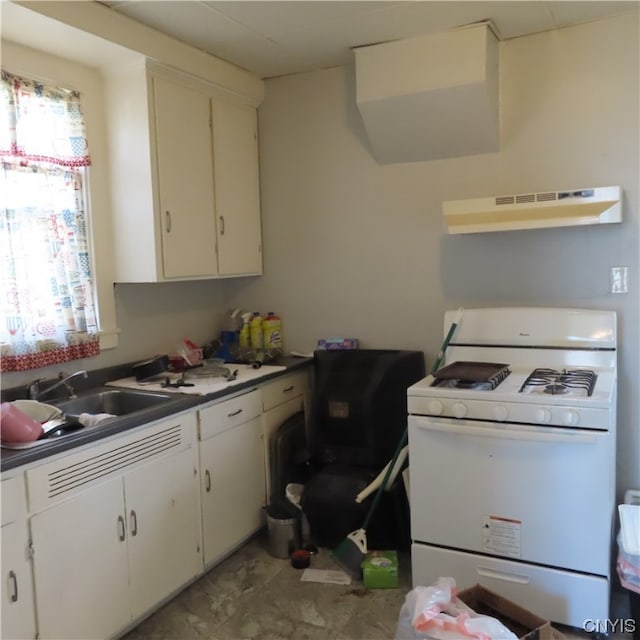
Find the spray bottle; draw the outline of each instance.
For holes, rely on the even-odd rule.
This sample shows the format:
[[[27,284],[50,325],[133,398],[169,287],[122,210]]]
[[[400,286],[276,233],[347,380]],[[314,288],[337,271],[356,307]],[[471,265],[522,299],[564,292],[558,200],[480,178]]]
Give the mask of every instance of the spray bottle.
[[[243,323],[239,333],[239,347],[242,349],[248,349],[250,346],[250,327],[249,322],[252,316],[251,312],[246,312],[242,314],[242,321]]]

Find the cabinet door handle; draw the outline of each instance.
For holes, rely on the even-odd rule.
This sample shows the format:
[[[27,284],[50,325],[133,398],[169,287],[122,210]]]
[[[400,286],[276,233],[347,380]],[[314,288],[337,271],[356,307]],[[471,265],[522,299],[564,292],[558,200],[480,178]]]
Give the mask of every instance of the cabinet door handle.
[[[11,602],[18,602],[18,588],[17,577],[14,571],[10,569],[9,574],[9,578],[12,583],[13,589],[10,598]]]
[[[293,390],[294,389],[294,385],[292,385],[288,387],[284,389],[283,388],[283,393],[287,393]]]
[[[119,514],[117,521],[119,533],[118,532],[118,537],[120,541],[124,541],[126,532],[125,523],[124,518],[120,515]]]
[[[208,469],[206,470],[205,471],[205,491],[210,494],[212,488],[211,481],[211,475]]]
[[[228,417],[233,417],[238,415],[244,410],[241,408],[233,412],[227,414]]]
[[[137,535],[138,530],[137,521],[137,515],[135,511],[131,509],[130,515],[131,529],[131,533],[132,537]]]
[[[170,233],[172,228],[171,214],[169,210],[165,210],[165,228],[167,233]]]
[[[220,221],[220,235],[224,235],[225,231],[225,225],[224,216],[221,216],[219,217]]]

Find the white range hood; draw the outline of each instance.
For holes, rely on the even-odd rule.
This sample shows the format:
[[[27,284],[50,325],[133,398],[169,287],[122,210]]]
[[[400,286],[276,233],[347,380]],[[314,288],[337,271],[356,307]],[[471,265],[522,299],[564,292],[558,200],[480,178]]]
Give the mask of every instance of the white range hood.
[[[558,227],[622,222],[622,192],[619,186],[608,187],[588,188],[490,197],[443,202],[443,212],[448,233],[455,234]]]

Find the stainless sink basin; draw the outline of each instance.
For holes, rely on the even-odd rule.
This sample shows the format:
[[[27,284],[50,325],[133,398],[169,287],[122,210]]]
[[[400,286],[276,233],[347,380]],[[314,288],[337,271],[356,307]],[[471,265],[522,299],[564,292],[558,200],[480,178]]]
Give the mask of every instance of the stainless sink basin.
[[[111,414],[115,416],[123,416],[163,404],[174,399],[171,394],[149,391],[144,391],[121,389],[102,388],[93,392],[89,392],[72,399],[56,402],[55,405],[68,417],[77,416],[83,413],[94,414]]]

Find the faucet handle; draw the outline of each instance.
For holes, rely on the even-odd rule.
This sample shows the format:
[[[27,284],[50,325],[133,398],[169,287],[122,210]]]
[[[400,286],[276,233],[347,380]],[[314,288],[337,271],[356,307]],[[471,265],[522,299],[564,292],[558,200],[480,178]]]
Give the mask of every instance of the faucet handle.
[[[30,383],[27,390],[29,399],[37,399],[40,389],[40,384],[45,378],[40,377],[36,379]]]

